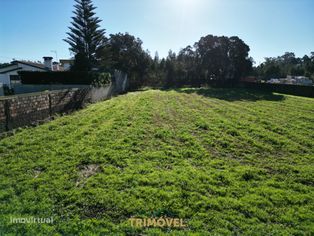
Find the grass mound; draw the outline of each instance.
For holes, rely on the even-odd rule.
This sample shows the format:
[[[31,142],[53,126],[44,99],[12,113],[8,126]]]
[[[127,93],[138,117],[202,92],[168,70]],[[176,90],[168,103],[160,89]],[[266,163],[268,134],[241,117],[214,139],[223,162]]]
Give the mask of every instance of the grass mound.
[[[314,99],[275,94],[255,93],[239,89],[183,89],[175,91],[163,91],[153,90],[132,93],[90,106],[69,116],[65,116],[35,128],[23,129],[13,136],[0,140],[0,235],[74,235],[109,234],[116,235],[163,234],[183,235],[194,232],[200,235],[214,234],[273,235],[298,235],[314,233],[314,153]],[[162,217],[182,218],[187,226],[181,229],[169,228],[146,228],[132,227],[129,221],[131,217],[143,218]],[[11,217],[53,217],[53,224],[18,224],[10,222]]]

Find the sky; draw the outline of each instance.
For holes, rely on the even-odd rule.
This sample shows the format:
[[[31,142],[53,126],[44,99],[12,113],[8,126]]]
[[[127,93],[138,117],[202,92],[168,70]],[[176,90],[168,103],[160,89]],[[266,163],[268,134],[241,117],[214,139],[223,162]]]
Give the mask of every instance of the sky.
[[[143,40],[143,48],[149,50],[153,57],[158,50],[159,57],[166,57],[170,49],[177,52],[182,48],[195,43],[203,36],[210,34],[220,36],[239,36],[250,48],[250,55],[257,64],[262,63],[265,57],[273,57],[282,55],[286,52],[294,52],[299,58],[314,51],[314,0],[92,0],[96,8],[96,14],[102,21],[100,26],[106,30],[106,35],[127,32]],[[63,41],[71,21],[74,0],[0,0],[0,62],[9,62],[13,59],[22,60],[42,61],[42,56],[51,56],[55,59],[66,59],[71,57],[68,44]]]

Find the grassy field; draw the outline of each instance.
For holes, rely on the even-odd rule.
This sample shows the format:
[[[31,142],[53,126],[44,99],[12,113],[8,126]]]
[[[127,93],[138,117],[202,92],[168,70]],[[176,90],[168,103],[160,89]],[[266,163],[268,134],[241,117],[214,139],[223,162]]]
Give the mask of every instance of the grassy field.
[[[182,89],[169,91],[152,90],[129,93],[101,103],[91,105],[85,109],[37,127],[19,130],[15,135],[0,140],[0,235],[94,235],[159,235],[163,234],[182,235],[274,235],[314,235],[314,99],[267,93],[256,93],[239,89]],[[130,217],[146,218],[159,217],[182,218],[187,226],[181,229],[152,227],[148,228],[132,227],[129,221]],[[53,217],[53,224],[10,224],[11,217]]]

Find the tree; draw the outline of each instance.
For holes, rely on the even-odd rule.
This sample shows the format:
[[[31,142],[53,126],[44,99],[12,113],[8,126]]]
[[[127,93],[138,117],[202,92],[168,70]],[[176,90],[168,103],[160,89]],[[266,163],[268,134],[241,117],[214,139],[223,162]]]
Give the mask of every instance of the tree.
[[[168,88],[174,86],[175,86],[175,82],[176,72],[175,68],[176,60],[176,54],[171,50],[169,50],[167,60],[166,58],[165,70],[166,68],[165,87]]]
[[[178,65],[180,77],[180,85],[187,85],[200,86],[201,83],[198,79],[198,75],[196,59],[196,54],[195,52],[191,46],[184,47],[186,48],[181,49],[177,57]]]
[[[249,73],[252,72],[253,59],[249,57],[249,53],[250,49],[248,45],[247,45],[239,38],[235,36],[229,38],[229,45],[228,56],[230,60],[231,71],[229,71],[229,77],[232,81],[232,83],[236,83],[237,82],[243,77]]]
[[[110,38],[106,47],[107,47],[110,53],[111,61],[112,61],[111,66],[112,68],[120,70],[128,74],[131,89],[135,89],[143,85],[145,81],[144,80],[150,66],[152,60],[148,52],[143,50],[142,46],[142,42],[139,38],[135,38],[135,37],[127,33],[123,34],[121,33],[110,35]],[[104,54],[104,58],[108,57]]]
[[[95,11],[96,7],[94,7],[91,0],[75,0],[76,4],[74,6],[75,10],[72,12],[76,15],[72,19],[72,26],[69,27],[70,31],[67,33],[68,37],[63,40],[70,45],[70,51],[75,54],[75,62],[73,68],[75,70],[81,70],[86,71],[90,70],[97,65],[98,60],[97,55],[98,51],[102,49],[106,40],[104,35],[105,31],[104,29],[99,29],[101,20],[97,17],[95,17]]]
[[[287,75],[300,76],[305,76],[314,79],[314,60],[313,53],[311,58],[311,56],[305,55],[301,58],[295,56],[294,52],[286,52],[284,55],[276,57],[265,58],[265,62],[261,63],[255,70],[256,75],[262,78],[267,80],[271,78],[275,78],[286,77]]]
[[[150,60],[150,64],[149,69],[146,76],[145,77],[144,86],[147,86],[160,87],[164,84],[162,82],[163,74],[163,69],[161,66],[161,60],[159,59],[159,55],[157,51],[156,50],[154,58]]]
[[[198,70],[201,75],[201,81],[202,81],[208,84],[217,85],[233,85],[238,82],[241,77],[245,75],[250,71],[252,66],[252,62],[248,55],[250,49],[242,40],[237,37],[231,37],[229,38],[224,36],[220,37],[215,36],[211,35],[206,35],[208,36],[203,37],[194,45],[196,52],[196,58],[198,66]]]

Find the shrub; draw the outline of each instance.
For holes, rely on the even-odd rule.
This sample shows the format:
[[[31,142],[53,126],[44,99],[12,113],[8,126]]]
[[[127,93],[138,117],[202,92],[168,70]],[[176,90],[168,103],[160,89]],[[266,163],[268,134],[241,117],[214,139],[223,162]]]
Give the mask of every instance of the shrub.
[[[48,71],[50,72],[40,72],[24,71],[20,71],[19,74],[20,75],[22,84],[87,84],[89,85],[98,80],[103,81],[109,78],[109,77],[108,73],[90,72],[83,72],[85,71],[80,72],[74,71],[54,72]]]
[[[102,87],[111,83],[111,74],[109,73],[100,73],[94,76],[97,78],[93,79],[92,84],[93,87]]]
[[[314,97],[314,86],[293,85],[287,84],[279,84],[261,83],[243,82],[239,85],[246,88],[250,88],[265,91],[266,91],[289,94],[298,96],[313,97]]]
[[[9,88],[9,86],[7,85],[3,85],[3,91],[5,96],[12,95],[16,94],[14,93],[14,89],[13,88]]]

